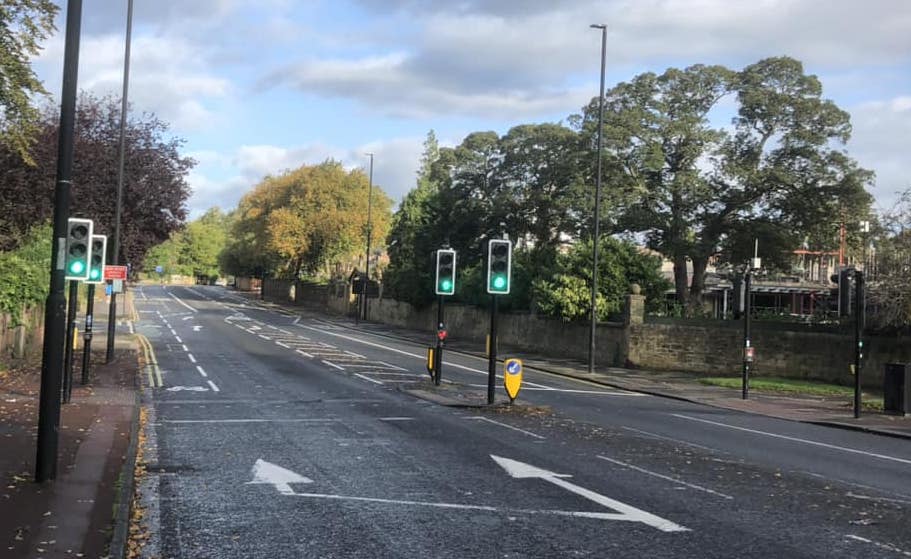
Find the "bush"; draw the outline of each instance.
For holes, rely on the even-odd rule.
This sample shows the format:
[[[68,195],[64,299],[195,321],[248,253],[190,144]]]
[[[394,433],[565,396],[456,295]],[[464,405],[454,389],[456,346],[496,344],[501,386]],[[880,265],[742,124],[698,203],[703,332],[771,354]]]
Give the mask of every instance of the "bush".
[[[12,318],[13,324],[18,324],[21,320],[21,312],[24,307],[43,303],[48,295],[52,231],[50,224],[45,224],[31,229],[15,250],[0,253],[0,313],[9,314]]]

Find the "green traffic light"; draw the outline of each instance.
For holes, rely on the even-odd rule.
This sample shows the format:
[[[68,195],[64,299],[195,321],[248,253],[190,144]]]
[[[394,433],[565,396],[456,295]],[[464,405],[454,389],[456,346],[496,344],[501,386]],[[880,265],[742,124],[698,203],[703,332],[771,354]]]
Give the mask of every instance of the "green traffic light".
[[[90,279],[94,280],[99,279],[100,273],[100,271],[96,269],[92,269],[90,272]]]
[[[70,264],[70,272],[77,275],[82,274],[84,270],[84,264],[80,261],[75,261]]]
[[[502,276],[498,276],[494,278],[493,283],[493,287],[497,289],[501,289],[505,288],[506,284],[506,279]]]
[[[449,280],[442,280],[440,284],[441,290],[446,291],[447,291],[451,290],[452,286],[452,282]]]

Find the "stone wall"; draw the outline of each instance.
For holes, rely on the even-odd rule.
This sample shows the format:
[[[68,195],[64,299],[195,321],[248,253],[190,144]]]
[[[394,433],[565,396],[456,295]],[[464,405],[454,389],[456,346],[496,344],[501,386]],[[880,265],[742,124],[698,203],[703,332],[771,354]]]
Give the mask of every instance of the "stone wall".
[[[0,314],[0,360],[6,361],[11,358],[20,359],[32,353],[40,351],[43,342],[44,322],[43,307],[37,306],[27,309],[23,309],[19,323],[14,326],[11,315]]]

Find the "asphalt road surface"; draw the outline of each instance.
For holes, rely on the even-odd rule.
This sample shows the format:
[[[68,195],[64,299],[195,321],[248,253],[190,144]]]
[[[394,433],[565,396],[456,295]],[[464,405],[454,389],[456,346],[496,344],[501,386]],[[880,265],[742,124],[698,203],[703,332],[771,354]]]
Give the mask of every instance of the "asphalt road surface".
[[[652,557],[911,557],[911,441],[773,419],[627,392],[528,370],[518,402],[511,409],[441,405],[426,394],[463,395],[471,388],[482,395],[487,382],[486,361],[452,352],[445,353],[444,378],[456,384],[433,389],[426,374],[424,347],[320,319],[265,307],[220,287],[140,287],[134,295],[141,318],[134,329],[149,339],[158,363],[146,373],[151,445],[146,507],[152,530],[147,557],[375,558]]]

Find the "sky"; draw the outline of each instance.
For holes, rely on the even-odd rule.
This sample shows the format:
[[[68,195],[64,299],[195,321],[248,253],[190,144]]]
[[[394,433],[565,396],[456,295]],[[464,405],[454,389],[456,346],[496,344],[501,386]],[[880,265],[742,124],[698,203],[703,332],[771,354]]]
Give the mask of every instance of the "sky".
[[[700,64],[721,64],[736,70],[766,57],[785,55],[802,60],[806,72],[820,77],[824,95],[852,114],[853,136],[843,149],[878,176],[871,190],[879,210],[891,207],[900,191],[911,187],[911,0],[134,0],[129,99],[134,112],[152,112],[170,124],[172,134],[185,140],[184,152],[199,162],[188,178],[192,191],[188,204],[192,218],[215,205],[227,211],[266,175],[333,158],[349,168],[366,167],[374,153],[374,181],[397,202],[414,186],[423,142],[432,128],[442,145],[457,145],[470,132],[490,129],[502,134],[517,124],[564,121],[598,95],[601,33],[589,24],[607,24],[607,88],[644,72]],[[80,89],[119,97],[122,86],[127,0],[84,1],[79,76]],[[56,31],[34,63],[38,76],[57,99],[61,91],[65,1]]]

